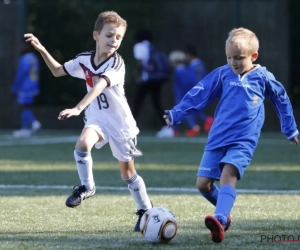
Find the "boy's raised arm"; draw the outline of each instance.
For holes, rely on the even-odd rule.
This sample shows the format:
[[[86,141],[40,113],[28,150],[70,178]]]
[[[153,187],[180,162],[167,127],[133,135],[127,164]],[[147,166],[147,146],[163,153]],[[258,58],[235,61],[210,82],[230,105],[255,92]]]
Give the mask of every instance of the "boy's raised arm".
[[[60,113],[58,117],[59,120],[63,120],[68,118],[72,116],[78,116],[94,99],[101,94],[103,90],[107,87],[108,83],[106,79],[102,77],[100,77],[99,80],[94,86],[85,96],[73,109],[66,109],[60,112]]]
[[[29,33],[23,35],[26,39],[26,42],[30,42],[33,47],[38,51],[39,51],[44,60],[48,67],[51,71],[54,76],[57,77],[63,76],[67,75],[63,68],[63,66],[54,59],[45,48],[33,34]]]

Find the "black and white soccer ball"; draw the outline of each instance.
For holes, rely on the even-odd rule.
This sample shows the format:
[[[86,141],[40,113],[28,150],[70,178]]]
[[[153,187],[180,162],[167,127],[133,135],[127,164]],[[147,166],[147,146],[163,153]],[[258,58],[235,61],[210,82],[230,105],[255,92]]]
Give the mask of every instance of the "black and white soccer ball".
[[[146,241],[152,243],[166,243],[172,240],[175,236],[177,232],[178,227],[178,223],[176,218],[173,212],[168,209],[164,207],[153,207],[145,212],[141,219],[140,224],[141,233]]]

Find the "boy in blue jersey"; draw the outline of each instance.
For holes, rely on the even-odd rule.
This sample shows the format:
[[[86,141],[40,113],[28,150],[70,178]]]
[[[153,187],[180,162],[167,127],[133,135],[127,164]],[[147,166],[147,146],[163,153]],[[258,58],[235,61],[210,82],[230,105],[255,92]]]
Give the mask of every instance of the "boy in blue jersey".
[[[284,88],[266,68],[253,63],[258,57],[259,41],[253,32],[244,28],[238,28],[231,31],[226,42],[225,50],[228,64],[217,68],[209,74],[187,93],[180,103],[170,110],[166,111],[164,117],[168,125],[178,124],[184,116],[204,108],[217,98],[221,98],[215,112],[215,119],[210,131],[205,149],[197,175],[197,187],[202,195],[206,199],[216,207],[214,216],[205,216],[205,225],[211,232],[212,241],[219,243],[224,240],[224,233],[229,227],[231,222],[230,213],[235,201],[236,195],[235,187],[237,182],[243,175],[253,156],[264,121],[264,98],[269,97],[280,120],[282,132],[293,146],[298,144],[298,132],[291,104]],[[215,179],[220,181],[220,190],[214,183]]]
[[[31,51],[31,47],[26,43],[24,43],[21,48],[22,55],[19,62],[17,73],[13,84],[11,88],[12,94],[17,94],[17,103],[21,106],[22,110],[21,115],[21,129],[13,132],[14,137],[27,137],[37,130],[40,129],[41,125],[36,119],[31,108],[34,101],[35,96],[39,94],[39,67],[40,69],[39,61],[36,55]]]

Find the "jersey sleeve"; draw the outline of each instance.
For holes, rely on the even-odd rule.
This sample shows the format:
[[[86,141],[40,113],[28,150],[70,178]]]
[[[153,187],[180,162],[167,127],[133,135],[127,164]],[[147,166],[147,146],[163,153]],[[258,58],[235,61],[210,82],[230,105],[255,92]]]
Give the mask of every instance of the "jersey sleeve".
[[[78,56],[73,59],[67,62],[65,62],[63,66],[64,70],[67,74],[77,78],[84,79],[85,79],[85,75],[83,70],[81,66],[80,65],[81,56]]]
[[[125,67],[124,62],[120,55],[118,55],[116,56],[111,58],[108,64],[103,73],[101,73],[101,75],[107,82],[107,87],[110,87],[119,84],[124,84],[125,78]]]
[[[183,116],[190,114],[198,110],[203,109],[211,103],[214,99],[221,97],[222,91],[222,68],[217,68],[209,74],[204,78],[189,91],[187,93],[183,98],[179,104],[175,106],[172,110],[169,111],[169,116],[171,124],[177,124],[181,122]]]
[[[268,96],[269,96],[272,103],[279,118],[281,126],[281,129],[282,133],[286,135],[288,139],[292,139],[297,136],[298,136],[299,132],[298,132],[296,123],[294,118],[292,106],[289,98],[284,87],[283,86],[280,82],[276,80],[272,73],[268,72],[266,72],[266,91]]]

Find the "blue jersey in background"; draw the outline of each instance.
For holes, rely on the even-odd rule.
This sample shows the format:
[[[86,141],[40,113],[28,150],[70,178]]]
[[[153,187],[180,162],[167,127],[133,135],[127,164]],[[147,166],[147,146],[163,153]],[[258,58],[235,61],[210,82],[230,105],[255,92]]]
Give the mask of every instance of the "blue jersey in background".
[[[19,59],[19,63],[18,68],[14,82],[10,91],[18,95],[18,103],[23,104],[32,104],[35,95],[39,94],[40,89],[39,86],[39,76],[40,66],[39,61],[37,57],[34,53],[26,53]]]
[[[201,80],[207,75],[207,71],[203,62],[199,59],[193,59],[189,64],[185,65],[180,65],[175,68],[174,80],[174,84],[175,100],[178,104],[188,91],[192,88]]]

